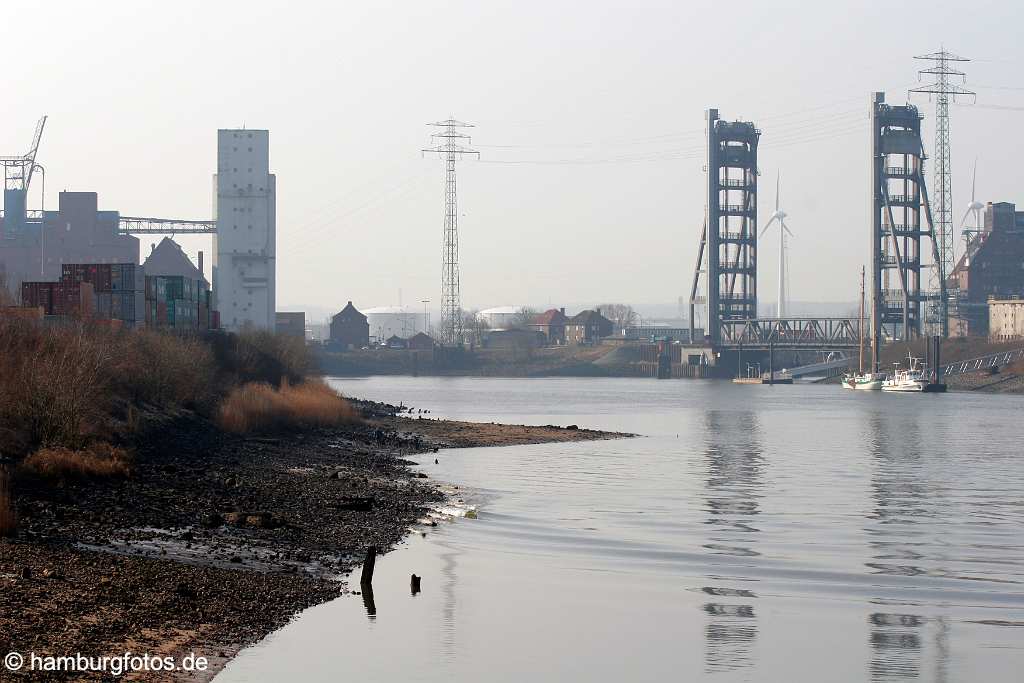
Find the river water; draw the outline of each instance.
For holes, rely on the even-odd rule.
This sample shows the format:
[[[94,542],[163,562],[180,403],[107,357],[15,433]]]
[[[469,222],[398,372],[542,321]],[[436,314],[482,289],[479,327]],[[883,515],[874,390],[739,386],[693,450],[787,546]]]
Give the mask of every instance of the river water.
[[[432,417],[531,424],[569,424],[642,434],[638,439],[445,451],[422,462],[430,478],[459,484],[464,503],[477,506],[477,517],[444,522],[377,560],[373,616],[357,594],[314,608],[232,661],[216,680],[224,681],[690,681],[1024,681],[1024,397],[963,394],[903,395],[846,391],[833,386],[740,386],[718,381],[659,381],[648,379],[522,379],[382,377],[331,380],[345,394],[432,410]],[[422,576],[422,592],[413,597],[408,584],[412,572]]]

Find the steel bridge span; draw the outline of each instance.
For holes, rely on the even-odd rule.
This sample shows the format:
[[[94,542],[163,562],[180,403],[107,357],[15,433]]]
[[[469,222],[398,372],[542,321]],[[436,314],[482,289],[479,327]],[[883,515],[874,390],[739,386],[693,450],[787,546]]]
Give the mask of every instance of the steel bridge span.
[[[718,340],[713,341],[713,346],[723,350],[741,349],[754,351],[761,350],[811,350],[832,351],[858,349],[861,341],[860,322],[857,318],[829,318],[793,317],[789,318],[757,318],[719,322]]]

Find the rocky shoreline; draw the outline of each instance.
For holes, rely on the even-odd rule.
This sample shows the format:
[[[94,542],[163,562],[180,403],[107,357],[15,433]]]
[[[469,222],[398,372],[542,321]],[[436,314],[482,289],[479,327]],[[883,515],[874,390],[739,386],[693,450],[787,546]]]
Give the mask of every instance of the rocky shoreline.
[[[233,437],[189,413],[165,422],[137,445],[134,469],[128,479],[47,483],[16,475],[13,487],[20,526],[17,538],[0,542],[0,651],[60,655],[116,656],[128,652],[181,657],[191,652],[209,659],[206,673],[146,674],[144,680],[210,680],[240,648],[258,641],[306,608],[333,599],[349,590],[342,578],[361,561],[368,546],[389,550],[444,497],[439,487],[411,468],[406,456],[448,448],[610,438],[624,435],[570,428],[478,424],[397,416],[393,407],[359,402],[367,421],[341,429],[259,438]],[[52,673],[52,680],[111,680],[111,676]],[[40,680],[39,674],[22,672],[26,680]]]

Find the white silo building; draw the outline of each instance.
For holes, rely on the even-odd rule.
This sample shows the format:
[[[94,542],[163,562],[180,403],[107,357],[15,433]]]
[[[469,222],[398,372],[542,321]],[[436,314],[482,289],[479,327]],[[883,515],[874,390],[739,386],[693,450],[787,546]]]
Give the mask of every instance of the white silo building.
[[[426,332],[426,320],[423,312],[416,312],[408,307],[390,306],[384,306],[362,310],[363,314],[367,317],[371,341],[383,342],[393,336],[409,339],[418,332]]]
[[[493,330],[503,330],[508,329],[513,326],[519,313],[523,307],[518,305],[514,306],[502,306],[490,308],[480,311],[479,315],[483,320],[487,322],[489,328]]]
[[[269,172],[269,134],[268,130],[224,129],[218,131],[217,173],[214,177],[216,231],[213,243],[213,292],[222,327],[227,330],[237,330],[250,325],[258,329],[275,330],[276,297],[276,177]]]

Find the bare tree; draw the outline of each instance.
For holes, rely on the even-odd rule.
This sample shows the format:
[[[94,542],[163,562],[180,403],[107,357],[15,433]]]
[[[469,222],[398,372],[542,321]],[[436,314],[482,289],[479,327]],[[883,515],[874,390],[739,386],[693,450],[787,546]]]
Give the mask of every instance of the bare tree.
[[[599,306],[600,313],[612,322],[617,332],[629,327],[635,325],[639,318],[635,310],[629,305],[617,303],[610,303]]]
[[[515,314],[511,324],[511,329],[527,329],[532,323],[533,319],[537,316],[538,312],[534,309],[529,307],[521,307]]]
[[[463,331],[465,342],[478,345],[482,343],[483,333],[490,328],[487,320],[481,316],[478,310],[462,311],[463,319]]]

